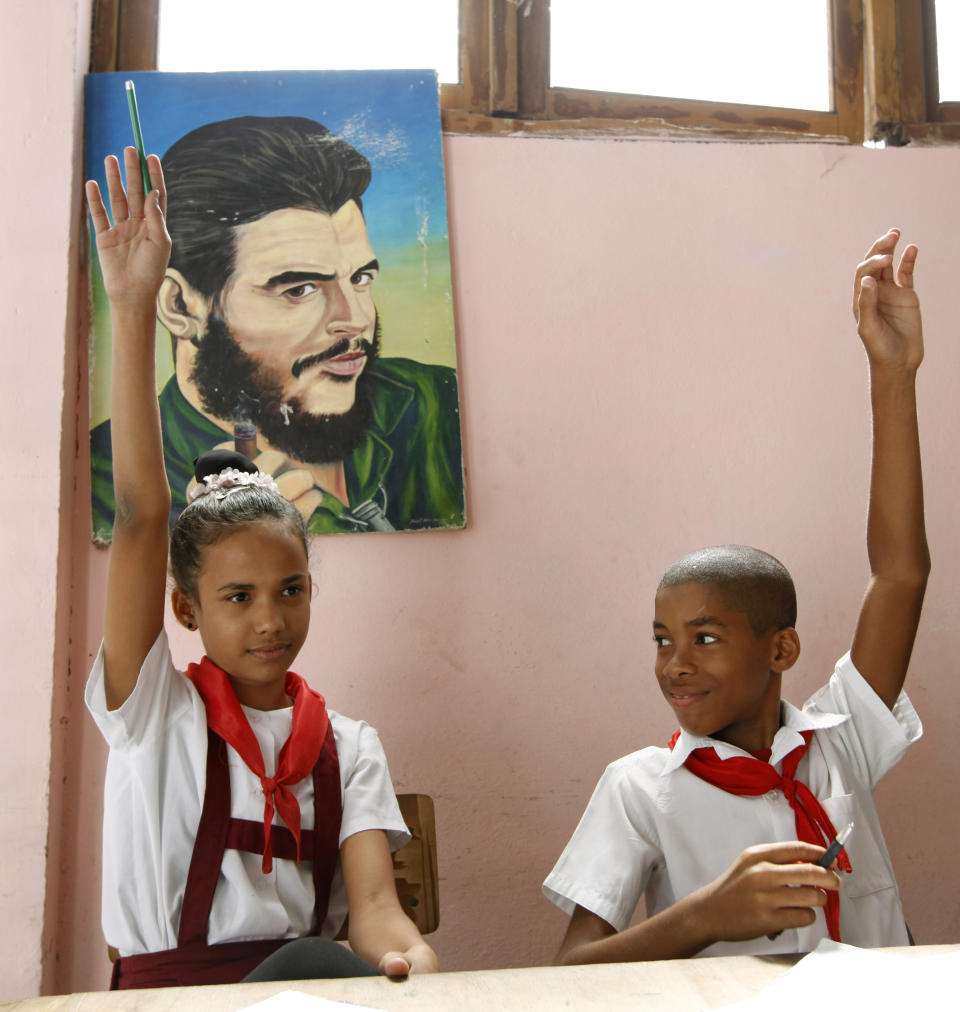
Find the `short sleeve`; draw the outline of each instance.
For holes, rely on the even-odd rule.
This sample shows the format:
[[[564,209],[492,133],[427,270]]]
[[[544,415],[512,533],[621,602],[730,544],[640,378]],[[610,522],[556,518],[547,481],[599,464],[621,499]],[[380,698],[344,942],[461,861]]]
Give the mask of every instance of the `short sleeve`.
[[[337,744],[343,782],[343,808],[341,824],[340,842],[359,832],[372,829],[385,830],[392,851],[399,849],[411,838],[399,808],[390,775],[385,754],[376,729],[362,721],[352,721],[331,713]]]
[[[888,708],[856,668],[848,652],[837,663],[835,670],[828,683],[804,703],[803,710],[847,714],[851,719],[829,730],[828,737],[841,745],[849,761],[853,763],[859,776],[872,790],[880,780],[902,757],[908,747],[922,736],[922,724],[907,694],[902,691],[892,710]]]
[[[161,630],[141,666],[133,692],[118,709],[108,710],[105,697],[105,679],[103,647],[101,643],[88,680],[84,698],[88,709],[111,749],[131,748],[157,739],[171,722],[193,707],[202,711],[202,702],[185,677],[174,667],[165,631]]]
[[[653,828],[643,816],[641,797],[632,789],[624,759],[608,766],[597,786],[575,831],[557,863],[543,884],[543,894],[568,914],[572,914],[577,905],[584,907],[621,931],[627,927],[654,868],[662,859]]]

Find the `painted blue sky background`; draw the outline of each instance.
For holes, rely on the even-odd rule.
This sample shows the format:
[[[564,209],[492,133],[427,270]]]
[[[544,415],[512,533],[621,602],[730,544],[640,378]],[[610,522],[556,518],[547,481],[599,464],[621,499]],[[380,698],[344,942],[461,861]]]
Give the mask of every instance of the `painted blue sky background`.
[[[309,71],[186,73],[135,72],[87,75],[86,82],[86,172],[104,187],[103,158],[134,142],[123,82],[134,80],[146,151],[162,155],[179,138],[201,124],[242,115],[294,115],[314,119],[347,141],[371,161],[372,181],[363,198],[365,217],[374,247],[407,245],[412,242],[447,240],[447,226],[437,79],[434,71]]]

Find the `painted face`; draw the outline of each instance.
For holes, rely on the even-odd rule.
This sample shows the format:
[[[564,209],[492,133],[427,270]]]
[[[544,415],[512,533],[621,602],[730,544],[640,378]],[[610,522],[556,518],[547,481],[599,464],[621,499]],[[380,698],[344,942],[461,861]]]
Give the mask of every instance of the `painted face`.
[[[299,537],[279,521],[268,519],[244,526],[205,548],[197,581],[195,617],[207,655],[229,675],[240,702],[266,710],[288,704],[283,692],[285,675],[304,642],[309,627],[311,582],[305,550]]]
[[[359,207],[351,200],[332,215],[296,208],[281,209],[236,229],[234,270],[222,293],[219,310],[233,339],[279,387],[284,402],[295,402],[309,415],[342,415],[354,405],[357,379],[367,364],[366,348],[373,345],[376,315],[370,288],[379,270]]]
[[[779,721],[780,677],[772,673],[771,664],[776,652],[774,631],[759,637],[753,631],[744,613],[732,610],[710,585],[691,582],[660,590],[656,596],[653,628],[656,647],[655,671],[661,690],[683,729],[695,735],[713,736],[748,750],[769,747],[768,732],[772,725],[774,732]]]

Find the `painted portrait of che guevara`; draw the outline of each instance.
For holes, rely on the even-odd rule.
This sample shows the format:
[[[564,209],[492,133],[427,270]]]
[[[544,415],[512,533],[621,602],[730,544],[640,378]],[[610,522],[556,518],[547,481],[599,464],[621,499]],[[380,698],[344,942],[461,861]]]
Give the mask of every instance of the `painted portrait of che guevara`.
[[[456,365],[420,360],[390,338],[394,321],[378,314],[378,289],[387,270],[368,227],[365,193],[376,183],[370,160],[352,144],[315,119],[297,115],[241,115],[205,122],[178,137],[163,154],[172,254],[158,300],[158,339],[167,345],[174,370],[158,392],[167,472],[173,499],[171,522],[185,505],[196,456],[217,445],[236,447],[275,477],[282,493],[300,509],[312,533],[412,530],[464,526],[464,497]],[[108,539],[113,520],[110,419],[91,425],[92,520],[95,538]],[[149,144],[149,119],[144,112],[144,133]]]

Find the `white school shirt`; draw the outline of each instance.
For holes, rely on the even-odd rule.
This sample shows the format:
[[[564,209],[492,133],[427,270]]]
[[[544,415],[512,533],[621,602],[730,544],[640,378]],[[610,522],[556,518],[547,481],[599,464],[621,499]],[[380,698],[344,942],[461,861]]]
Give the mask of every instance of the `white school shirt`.
[[[746,847],[761,843],[796,840],[795,813],[780,790],[757,796],[737,796],[707,783],[682,766],[693,749],[713,746],[721,759],[750,754],[728,743],[682,732],[673,750],[649,746],[607,766],[575,832],[543,886],[544,895],[570,915],[579,904],[621,931],[627,927],[642,893],[650,917],[723,874]],[[782,701],[782,725],[774,737],[770,762],[779,769],[783,758],[803,742],[800,731],[816,731],[795,775],[814,792],[839,832],[852,820],[856,825],[846,847],[854,872],[840,875],[840,931],[843,942],[863,947],[908,945],[897,885],[871,793],[878,782],[922,733],[921,722],[904,692],[891,712],[855,668],[848,653],[838,663],[829,683],[808,700],[801,711]],[[773,942],[765,936],[745,942],[719,942],[699,952],[700,956],[811,951],[828,933],[822,909],[811,927],[783,931]]]
[[[202,808],[206,777],[207,725],[204,704],[192,682],[173,666],[165,632],[161,632],[143,663],[135,689],[122,706],[112,712],[106,708],[102,644],[86,686],[85,702],[110,747],[104,788],[102,922],[105,938],[124,956],[175,948],[186,879]],[[225,852],[208,923],[208,943],[301,936],[312,930],[315,895],[311,863],[274,858],[271,874],[262,873],[262,856],[229,849]],[[368,724],[328,711],[338,752],[343,808],[339,843],[359,831],[374,829],[386,830],[392,851],[410,839],[398,806],[377,731]],[[264,798],[260,783],[233,748],[227,745],[231,795],[231,817],[263,822]],[[292,730],[292,706],[272,712],[243,708],[262,751],[267,775],[275,773],[279,752]],[[334,938],[347,914],[347,902],[339,862],[333,878],[328,912],[320,934]],[[314,827],[313,780],[309,775],[291,788],[300,803],[302,830]]]

